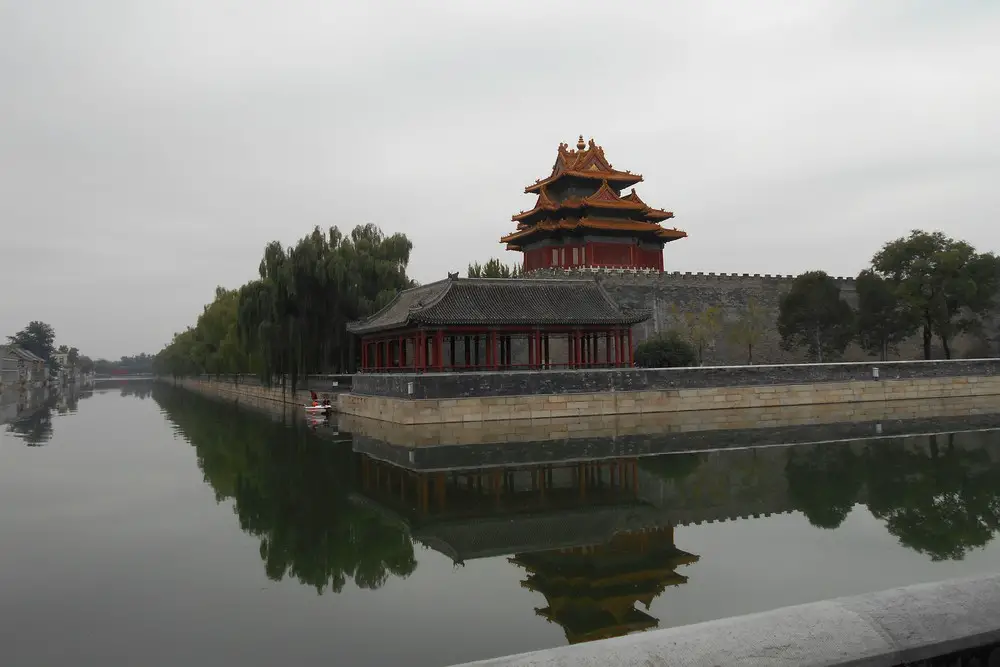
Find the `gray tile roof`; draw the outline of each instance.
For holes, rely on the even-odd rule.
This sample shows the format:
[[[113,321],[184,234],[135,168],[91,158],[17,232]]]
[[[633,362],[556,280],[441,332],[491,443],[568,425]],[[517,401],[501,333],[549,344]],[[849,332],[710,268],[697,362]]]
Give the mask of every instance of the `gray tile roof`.
[[[525,278],[503,279],[451,278],[400,292],[390,304],[369,318],[348,324],[348,331],[359,334],[416,326],[473,325],[602,325],[625,326],[648,320],[649,312],[622,309],[595,279],[535,279]]]
[[[8,354],[10,354],[25,361],[34,362],[40,362],[44,363],[44,359],[27,350],[12,345],[10,346],[3,346]]]

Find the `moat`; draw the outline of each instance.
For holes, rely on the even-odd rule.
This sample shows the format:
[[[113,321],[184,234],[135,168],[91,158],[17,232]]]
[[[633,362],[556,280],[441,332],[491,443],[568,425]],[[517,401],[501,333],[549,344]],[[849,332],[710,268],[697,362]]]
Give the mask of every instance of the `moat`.
[[[436,666],[680,625],[891,587],[1000,570],[1000,408],[994,397],[936,408],[920,419],[826,424],[803,418],[783,431],[740,429],[733,438],[688,425],[659,439],[646,428],[637,436],[533,432],[508,446],[409,447],[385,434],[343,431],[246,411],[170,386],[138,382],[52,399],[5,416],[0,435],[0,665],[324,664]],[[697,448],[684,445],[687,432],[697,433]]]

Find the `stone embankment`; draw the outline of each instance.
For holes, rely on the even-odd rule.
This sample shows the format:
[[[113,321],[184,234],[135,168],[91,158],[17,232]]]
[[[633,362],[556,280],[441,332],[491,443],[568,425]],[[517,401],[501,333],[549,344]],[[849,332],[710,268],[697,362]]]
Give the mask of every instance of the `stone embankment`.
[[[884,667],[925,666],[991,667],[1000,664],[1000,574],[920,585],[790,607],[762,613],[649,632],[471,663],[467,667],[552,667],[568,665],[600,665],[604,667],[636,667],[652,665],[705,666],[768,665],[794,667]]]
[[[361,374],[354,377],[352,391],[338,396],[338,409],[341,413],[404,424],[427,424],[698,411],[723,409],[768,408],[775,414],[759,416],[764,421],[780,418],[780,411],[791,406],[819,405],[985,396],[1000,396],[1000,359],[970,360],[647,369],[597,369],[591,370],[408,374]]]
[[[302,381],[302,387],[293,392],[289,388],[276,385],[269,387],[263,385],[254,378],[229,376],[218,377],[212,376],[200,376],[202,377],[163,379],[175,385],[212,397],[235,402],[245,406],[270,411],[299,407],[310,403],[310,390],[314,391],[320,396],[328,395],[336,406],[336,394],[350,389],[351,376],[309,376]]]

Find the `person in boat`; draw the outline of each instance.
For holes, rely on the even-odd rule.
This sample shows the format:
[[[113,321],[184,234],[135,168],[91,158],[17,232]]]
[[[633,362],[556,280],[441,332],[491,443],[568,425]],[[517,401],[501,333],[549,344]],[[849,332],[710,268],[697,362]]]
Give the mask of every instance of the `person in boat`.
[[[311,404],[314,407],[318,405],[318,397],[314,390],[310,390]]]
[[[328,395],[324,395],[323,402],[322,400],[322,405],[325,407],[331,407],[331,403],[330,399]]]

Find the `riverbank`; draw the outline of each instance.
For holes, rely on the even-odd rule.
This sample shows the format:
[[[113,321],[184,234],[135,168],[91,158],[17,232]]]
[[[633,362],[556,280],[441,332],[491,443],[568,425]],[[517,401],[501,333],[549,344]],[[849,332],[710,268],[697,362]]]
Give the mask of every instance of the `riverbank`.
[[[684,412],[726,409],[765,408],[983,396],[1000,396],[1000,359],[965,360],[647,369],[615,369],[407,374],[362,374],[354,375],[351,392],[338,396],[339,413],[402,424],[502,421],[586,416]]]
[[[260,411],[275,414],[297,409],[311,401],[311,395],[309,389],[298,389],[293,392],[289,389],[278,386],[267,387],[253,380],[241,380],[200,377],[198,378],[174,378],[164,380],[176,386],[213,398],[231,402]]]

